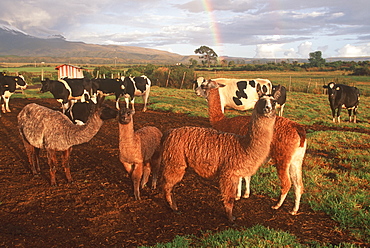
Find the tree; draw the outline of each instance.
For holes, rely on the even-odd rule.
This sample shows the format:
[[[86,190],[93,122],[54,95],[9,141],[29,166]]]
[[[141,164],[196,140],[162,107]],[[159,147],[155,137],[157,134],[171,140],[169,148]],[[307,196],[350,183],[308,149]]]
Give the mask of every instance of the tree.
[[[201,47],[195,50],[194,52],[197,54],[201,54],[203,56],[200,56],[201,59],[205,59],[207,63],[208,67],[210,67],[210,64],[211,60],[217,60],[218,55],[214,52],[214,50],[206,46],[201,46]]]
[[[325,59],[322,58],[322,53],[321,51],[317,51],[315,52],[309,53],[309,59],[308,59],[311,66],[314,67],[320,67],[324,65],[325,63]]]

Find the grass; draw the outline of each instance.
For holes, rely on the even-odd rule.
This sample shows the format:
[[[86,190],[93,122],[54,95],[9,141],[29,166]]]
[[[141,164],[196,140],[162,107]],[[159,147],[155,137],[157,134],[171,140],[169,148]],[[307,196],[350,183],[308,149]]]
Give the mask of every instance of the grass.
[[[355,237],[370,243],[370,134],[348,131],[314,131],[309,129],[307,134],[308,146],[304,162],[304,176],[305,192],[301,202],[308,204],[316,211],[323,211],[337,221],[343,230],[349,230]],[[232,229],[219,233],[212,234],[208,233],[199,238],[194,236],[176,237],[171,243],[155,245],[155,247],[269,247],[305,247],[309,246],[318,247],[336,247],[326,244],[300,244],[295,237],[287,233],[260,226],[256,226],[242,231],[237,231]],[[319,124],[328,127],[358,128],[370,131],[370,96],[361,96],[358,117],[359,124],[349,123],[347,111],[343,111],[341,124],[333,123],[327,96],[320,93],[288,92],[288,98],[284,113],[285,117],[302,124],[307,125]],[[192,90],[186,89],[182,90],[153,86],[151,90],[149,109],[181,113],[208,118],[208,108],[205,100],[196,96]],[[263,194],[277,199],[279,193],[279,184],[274,167],[265,164],[252,179],[251,186],[255,194]],[[37,90],[25,90],[23,95],[17,94],[13,97],[43,97],[50,98],[51,94],[47,93],[41,94]],[[233,110],[227,110],[227,117],[250,114],[251,110],[244,112]],[[365,90],[370,92],[370,83],[364,80],[363,86]],[[276,75],[276,82],[281,77],[286,78],[289,73]],[[341,244],[337,247],[357,247],[352,244]],[[293,201],[294,197],[291,191],[288,196],[289,201]],[[253,72],[250,77],[263,76]],[[141,98],[137,98],[137,102],[141,102]],[[327,77],[334,77],[334,74]]]

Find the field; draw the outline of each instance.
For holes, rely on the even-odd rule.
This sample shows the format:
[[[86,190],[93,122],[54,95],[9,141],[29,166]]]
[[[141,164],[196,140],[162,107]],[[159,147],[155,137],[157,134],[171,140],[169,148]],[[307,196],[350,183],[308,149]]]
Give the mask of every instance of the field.
[[[58,110],[59,105],[45,93],[44,98],[31,90],[26,90],[23,95],[17,94],[10,102],[13,112],[1,117],[0,181],[2,190],[0,194],[0,245],[7,247],[55,247],[100,246],[134,247],[138,246],[179,247],[195,246],[200,247],[279,247],[283,246],[298,247],[312,246],[317,247],[353,247],[370,245],[370,187],[370,97],[362,96],[357,124],[349,123],[347,113],[343,111],[341,124],[332,123],[327,97],[323,93],[288,92],[288,102],[283,115],[306,126],[308,137],[308,147],[303,167],[305,191],[298,216],[289,216],[288,211],[292,208],[293,194],[289,195],[283,207],[277,211],[271,209],[279,194],[279,184],[274,167],[269,164],[264,165],[252,179],[252,197],[236,203],[235,210],[237,227],[227,224],[216,183],[198,178],[194,173],[189,172],[177,188],[176,193],[181,214],[171,212],[159,192],[145,188],[143,192],[144,198],[141,202],[134,201],[130,180],[118,160],[118,125],[116,120],[107,121],[97,135],[88,143],[76,146],[72,154],[72,174],[76,183],[68,185],[60,168],[57,178],[59,186],[49,187],[45,153],[41,159],[43,176],[39,178],[32,178],[16,126],[16,116],[23,106],[30,102],[35,102]],[[209,127],[206,102],[191,91],[153,87],[150,99],[149,111],[145,113],[138,111],[134,118],[136,128],[153,124],[162,130],[187,125]],[[251,113],[228,110],[227,116],[243,115]],[[368,89],[370,84],[364,81],[364,87]],[[108,99],[107,104],[113,106],[113,102]]]

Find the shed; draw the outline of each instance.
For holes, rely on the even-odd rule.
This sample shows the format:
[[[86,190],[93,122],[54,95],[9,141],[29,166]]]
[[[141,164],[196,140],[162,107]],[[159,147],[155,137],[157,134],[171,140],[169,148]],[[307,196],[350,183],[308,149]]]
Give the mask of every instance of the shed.
[[[82,78],[84,77],[83,72],[83,68],[71,65],[65,64],[55,67],[57,68],[54,69],[58,70],[58,79],[65,78],[65,77],[72,78]]]

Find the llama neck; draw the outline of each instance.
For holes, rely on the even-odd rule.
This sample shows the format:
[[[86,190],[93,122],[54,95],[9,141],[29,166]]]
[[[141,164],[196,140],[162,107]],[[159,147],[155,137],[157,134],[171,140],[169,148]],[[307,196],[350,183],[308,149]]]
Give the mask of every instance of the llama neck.
[[[246,156],[248,156],[247,161],[253,161],[253,164],[248,165],[248,174],[253,175],[263,163],[264,163],[270,152],[270,148],[273,137],[274,126],[275,122],[275,117],[256,116],[258,115],[254,113],[252,115],[251,121],[249,124],[248,133],[244,136],[242,136],[241,144],[244,147]]]
[[[126,147],[135,144],[135,134],[134,127],[132,119],[128,124],[123,124],[119,123],[119,143],[120,147]]]
[[[81,125],[81,126],[73,124],[74,129],[71,129],[69,133],[69,142],[71,145],[75,145],[84,143],[90,141],[96,134],[100,129],[104,121],[100,119],[99,113],[95,113],[94,115],[89,118],[85,125]]]
[[[221,107],[221,102],[220,98],[219,89],[217,88],[212,88],[214,89],[210,89],[208,97],[208,110],[210,122],[212,126],[216,123],[226,118],[222,112]]]

